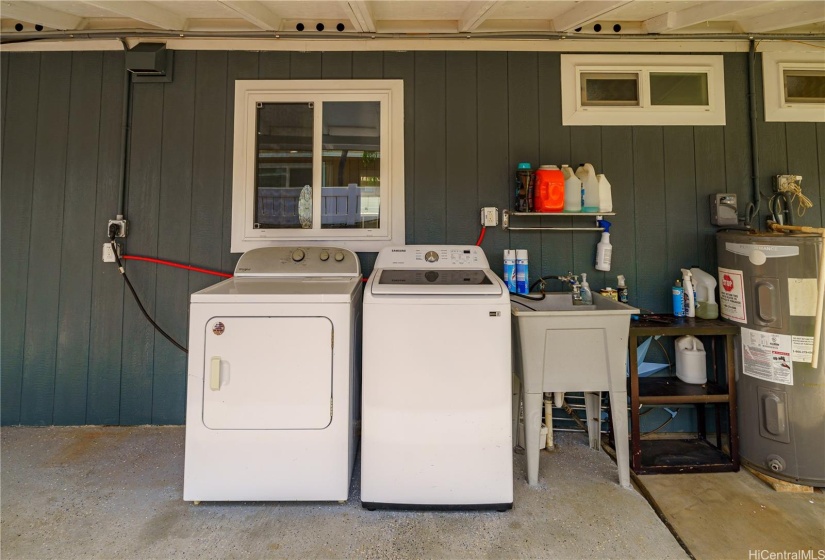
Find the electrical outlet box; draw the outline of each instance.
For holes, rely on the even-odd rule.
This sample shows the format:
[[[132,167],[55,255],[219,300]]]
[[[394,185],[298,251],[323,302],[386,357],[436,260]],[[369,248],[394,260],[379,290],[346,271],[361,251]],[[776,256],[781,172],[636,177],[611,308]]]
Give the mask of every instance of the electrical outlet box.
[[[110,242],[103,243],[102,258],[103,262],[116,262],[114,250]],[[120,248],[117,244],[118,250],[118,256],[120,256]]]
[[[494,207],[483,207],[481,210],[481,225],[485,227],[493,227],[498,225],[498,209]]]
[[[775,182],[773,187],[775,192],[787,192],[789,185],[794,184],[800,186],[802,180],[802,176],[794,175],[777,175],[775,178]]]
[[[113,225],[117,225],[118,229],[115,237],[121,238],[125,238],[127,234],[127,220],[123,219],[114,219],[108,221],[107,228],[107,238],[109,234],[109,228]]]
[[[736,194],[726,193],[710,194],[710,220],[712,225],[719,226],[733,226],[738,225],[738,217],[737,198]]]

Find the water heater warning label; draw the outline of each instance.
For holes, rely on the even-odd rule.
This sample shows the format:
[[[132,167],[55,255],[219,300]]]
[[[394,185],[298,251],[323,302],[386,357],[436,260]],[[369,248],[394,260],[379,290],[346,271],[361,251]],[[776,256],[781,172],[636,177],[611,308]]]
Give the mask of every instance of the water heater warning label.
[[[719,307],[722,317],[731,320],[744,323],[748,322],[747,321],[743,285],[743,271],[722,268],[718,267],[720,293]]]
[[[743,373],[749,376],[780,384],[793,385],[792,336],[784,335],[742,328],[741,333],[743,363],[742,368]]]

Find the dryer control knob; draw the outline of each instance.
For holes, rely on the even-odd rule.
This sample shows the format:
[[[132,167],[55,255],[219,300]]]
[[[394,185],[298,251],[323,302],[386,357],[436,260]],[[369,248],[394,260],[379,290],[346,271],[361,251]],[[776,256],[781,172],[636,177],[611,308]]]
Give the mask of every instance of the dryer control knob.
[[[339,262],[343,261],[345,257],[343,253],[339,251],[340,252],[336,252],[334,257],[337,262]]]
[[[302,261],[305,257],[305,252],[301,249],[296,249],[292,254],[292,259],[294,262],[298,262]]]
[[[328,251],[324,250],[320,252],[320,260],[322,261],[326,261],[328,260],[330,256]]]

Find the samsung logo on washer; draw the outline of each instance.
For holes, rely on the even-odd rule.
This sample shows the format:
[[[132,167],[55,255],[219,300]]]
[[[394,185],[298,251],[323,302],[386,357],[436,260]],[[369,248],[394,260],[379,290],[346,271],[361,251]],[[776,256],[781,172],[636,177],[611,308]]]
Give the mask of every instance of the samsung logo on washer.
[[[391,249],[391,252],[402,253],[406,252],[406,249]]]

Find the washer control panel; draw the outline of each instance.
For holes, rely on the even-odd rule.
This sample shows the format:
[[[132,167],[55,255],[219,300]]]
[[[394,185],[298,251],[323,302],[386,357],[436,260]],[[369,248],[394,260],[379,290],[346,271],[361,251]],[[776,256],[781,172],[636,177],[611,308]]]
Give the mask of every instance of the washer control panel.
[[[359,259],[355,253],[346,249],[331,247],[303,247],[269,247],[250,250],[242,255],[236,266],[234,276],[239,277],[262,277],[323,275],[332,276],[359,276],[361,272]]]
[[[375,268],[428,268],[432,269],[489,268],[489,263],[483,251],[480,247],[472,245],[467,246],[459,245],[410,245],[398,247],[388,247],[381,250],[376,260]]]

